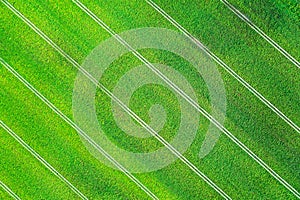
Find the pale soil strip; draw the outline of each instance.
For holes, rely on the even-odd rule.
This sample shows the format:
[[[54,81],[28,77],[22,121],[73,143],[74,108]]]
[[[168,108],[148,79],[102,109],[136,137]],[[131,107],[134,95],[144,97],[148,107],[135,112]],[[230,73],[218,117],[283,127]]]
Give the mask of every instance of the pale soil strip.
[[[1,58],[0,59],[0,63],[8,70],[17,78],[30,90],[39,98],[52,110],[57,114],[73,128],[86,140],[96,149],[111,162],[121,171],[127,176],[135,183],[145,192],[152,198],[154,199],[158,199],[153,193],[136,178],[125,168],[120,164],[103,149],[82,130],[70,119],[56,107],[44,96],[37,90],[26,80],[16,71],[7,63]]]
[[[201,107],[191,98],[183,91],[169,79],[156,68],[145,58],[137,51],[133,48],[122,38],[118,35],[108,26],[78,0],[73,0],[74,3],[87,14],[97,23],[108,32],[117,40],[123,45],[127,48],[140,60],[150,69],[164,81],[189,103],[199,112],[205,116],[208,119],[216,126],[227,136],[236,144],[243,150],[259,164],[265,169],[276,179],[294,194],[298,197],[300,197],[300,193],[295,189],[274,171],[246,146],[240,141],[230,132],[221,124],[215,119],[205,110]]]
[[[9,193],[10,196],[16,200],[21,200],[20,197],[19,197],[6,185],[0,180],[0,186],[8,193]]]
[[[71,183],[61,174],[50,164],[41,156],[18,136],[15,132],[10,129],[4,122],[0,120],[0,126],[5,130],[20,144],[29,152],[41,163],[56,176],[62,181],[66,184],[68,185],[68,187],[82,199],[87,200],[88,198],[78,189]],[[0,57],[0,61],[3,65],[3,62]]]
[[[263,38],[277,50],[283,55],[297,67],[300,68],[300,62],[298,61],[292,56],[283,48],[271,38],[265,33],[256,25],[247,17],[226,0],[219,0],[236,15],[241,19],[248,25]]]
[[[83,68],[71,57],[66,53],[48,37],[30,21],[10,4],[7,1],[3,0],[6,4],[9,9],[21,19],[39,35],[49,44],[63,56],[76,68],[94,83],[98,87],[113,100],[142,126],[147,130],[157,139],[162,143],[175,155],[183,162],[189,166],[191,170],[195,172],[199,176],[214,189],[223,197],[226,199],[232,199],[221,189],[203,173],[188,160],[179,152],[158,134],[147,124],[139,117],[132,111],[122,102],[108,90]]]
[[[268,100],[254,88],[240,76],[225,63],[213,53],[195,37],[183,27],[174,19],[169,15],[161,8],[151,0],[146,0],[147,3],[151,6],[164,17],[177,28],[195,44],[206,53],[216,62],[222,67],[232,76],[238,81],[254,95],[268,107],[282,119],[291,127],[297,132],[300,133],[300,127],[296,124],[290,119],[281,111]]]

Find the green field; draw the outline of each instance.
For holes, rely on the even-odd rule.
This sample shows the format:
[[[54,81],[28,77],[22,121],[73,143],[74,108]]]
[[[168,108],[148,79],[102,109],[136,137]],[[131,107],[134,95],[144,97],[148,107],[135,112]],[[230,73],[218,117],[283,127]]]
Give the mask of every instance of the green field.
[[[177,1],[155,0],[155,2],[198,39],[296,124],[300,126],[300,76],[299,69],[289,61],[218,0],[181,0]],[[0,65],[0,119],[87,197],[91,199],[149,199],[148,195],[120,171],[108,167],[93,156],[84,145],[78,133],[55,113],[2,65]],[[298,191],[300,191],[300,135],[222,68],[216,65],[225,84],[227,105],[225,127]],[[4,60],[68,117],[73,120],[72,102],[74,85],[78,70],[1,2],[0,11],[0,57]],[[222,134],[212,151],[201,160],[198,155],[210,122],[199,113],[199,127],[193,143],[183,155],[233,199],[298,199],[287,189],[226,136]],[[8,1],[75,60],[81,65],[93,49],[112,36],[71,1],[17,1]],[[37,160],[12,137],[4,129],[0,128],[0,180],[4,183],[22,199],[80,199],[75,193]],[[267,34],[298,60],[300,60],[300,6],[297,0],[256,1],[252,2],[233,0],[229,1],[250,18]],[[223,199],[220,195],[182,162],[177,159],[174,163],[153,172],[132,174],[160,199]],[[133,29],[147,27],[159,27],[179,31],[144,1],[116,0],[102,0],[90,1],[84,0],[84,4],[118,34]],[[181,117],[179,102],[172,90],[157,84],[148,84],[136,90],[131,97],[129,107],[147,123],[152,123],[149,111],[154,104],[159,104],[164,107],[167,119],[159,134],[170,142],[179,128]],[[101,90],[97,89],[95,103],[97,118],[108,138],[118,147],[131,152],[152,152],[164,146],[153,137],[137,138],[129,135],[116,125],[112,110],[111,99]],[[211,101],[205,81],[189,62],[173,53],[156,49],[145,49],[138,51],[152,63],[158,63],[170,66],[186,78],[195,91],[199,105],[208,111],[212,110]],[[99,81],[111,91],[125,73],[142,64],[133,54],[127,53],[115,60]],[[0,187],[0,199],[10,199],[8,193]]]

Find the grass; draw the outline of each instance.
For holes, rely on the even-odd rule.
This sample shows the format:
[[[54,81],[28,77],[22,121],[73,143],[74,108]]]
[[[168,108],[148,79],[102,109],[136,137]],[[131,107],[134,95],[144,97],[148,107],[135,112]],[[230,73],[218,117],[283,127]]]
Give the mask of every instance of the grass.
[[[255,1],[251,2],[243,1],[232,1],[238,8],[240,10],[248,16],[265,32],[272,38],[276,39],[276,41],[298,60],[300,59],[297,49],[299,49],[299,44],[298,39],[300,35],[299,32],[300,27],[299,26],[300,17],[299,10],[300,8],[299,3],[295,0],[277,0],[275,1]]]
[[[300,76],[296,67],[291,64],[265,41],[233,14],[219,1],[194,1],[188,0],[175,2],[160,0],[157,3],[208,47],[276,106],[291,118],[296,124],[300,124]],[[83,145],[77,133],[56,115],[5,69],[2,65],[0,69],[1,119],[80,190],[91,199],[144,199],[148,197],[123,174],[106,166],[92,156]],[[300,174],[294,172],[299,171],[300,161],[300,136],[219,66],[226,88],[227,100],[226,127],[284,178],[298,190],[300,189]],[[4,6],[1,6],[0,33],[0,55],[55,105],[72,119],[72,94],[77,70]],[[296,198],[224,135],[223,134],[211,153],[200,161],[198,154],[210,122],[201,116],[199,129],[193,143],[184,155],[234,199],[258,198],[269,199],[293,199]],[[9,1],[69,54],[81,63],[92,49],[110,36],[77,7],[72,2],[54,1],[47,2],[25,1]],[[0,178],[23,199],[72,199],[77,198],[68,188],[19,146],[5,131],[1,129],[1,153]],[[165,168],[151,173],[135,174],[141,181],[161,199],[220,199],[219,195],[178,160]],[[98,1],[92,3],[85,1],[86,5],[118,33],[124,31],[140,27],[157,27],[174,28],[148,5],[144,2],[136,1]],[[168,140],[173,137],[172,129],[177,129],[180,118],[177,100],[171,90],[155,85],[137,89],[130,102],[130,107],[149,123],[149,108],[156,103],[161,103],[170,116],[161,134]],[[105,133],[118,147],[135,152],[150,152],[162,146],[154,138],[138,139],[127,135],[115,124],[111,111],[111,100],[98,89],[96,101],[98,119],[104,126]],[[286,13],[285,9],[275,10],[282,18],[276,19],[278,26],[263,26],[273,11],[269,5],[263,6],[264,14],[247,12],[247,3],[237,3],[239,7],[253,18],[269,34],[295,55],[299,54],[297,36],[290,28],[300,29],[286,19],[295,20],[295,12]],[[157,50],[145,49],[140,52],[152,62],[165,64],[174,68],[187,78],[195,90],[200,105],[210,111],[210,101],[207,89],[203,80],[190,64],[172,53]],[[129,53],[114,62],[101,80],[111,90],[120,77],[126,72],[142,63]],[[252,4],[251,9],[261,9],[260,5]],[[281,7],[280,0],[273,3],[274,7]],[[288,31],[278,33],[280,29]]]

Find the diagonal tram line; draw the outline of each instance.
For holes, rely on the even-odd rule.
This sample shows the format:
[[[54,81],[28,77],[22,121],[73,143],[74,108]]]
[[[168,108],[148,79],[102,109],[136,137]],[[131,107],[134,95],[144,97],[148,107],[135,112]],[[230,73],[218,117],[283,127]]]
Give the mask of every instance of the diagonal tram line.
[[[63,182],[68,185],[68,187],[82,199],[87,200],[89,199],[78,189],[61,174],[50,164],[41,156],[33,149],[23,140],[12,130],[1,120],[0,121],[0,126],[5,130],[20,144],[29,152],[41,163],[56,176]],[[1,59],[0,62],[2,63]]]
[[[187,159],[176,149],[172,146],[162,137],[130,109],[103,85],[100,83],[91,75],[83,68],[70,56],[65,52],[38,28],[34,24],[15,8],[6,0],[1,1],[16,15],[30,27],[50,45],[72,64],[76,68],[88,78],[99,88],[107,95],[113,100],[126,112],[134,119],[144,128],[150,133],[176,156],[184,163],[194,172],[225,199],[231,199],[226,193],[202,172],[192,163]],[[16,72],[15,70],[11,69],[10,71],[21,80],[26,82],[24,84],[30,89],[39,97],[54,111],[58,114],[81,134],[88,138],[86,140],[90,141],[93,146],[99,149],[103,152],[107,153],[85,133],[72,121],[68,118],[60,111],[48,100],[43,96],[32,86],[25,84],[27,81]],[[127,170],[121,165],[123,172],[127,175],[131,175],[131,179],[135,182],[141,183]],[[138,184],[141,188],[146,190],[147,194],[152,195],[151,197],[157,200],[157,197],[150,191],[146,188]],[[119,163],[118,168],[120,169]]]
[[[136,50],[108,26],[83,4],[77,0],[72,0],[76,5],[88,15],[98,24],[109,33],[124,46],[127,48],[140,60],[169,86],[183,98],[193,107],[200,113],[206,117],[209,120],[237,145],[251,157],[271,175],[296,196],[300,199],[300,193],[292,186],[286,181],[269,166],[259,157],[254,153],[244,144],[239,140],[228,130],[213,117],[204,109],[201,107],[190,97],[176,85],[172,81],[156,68],[154,67],[152,63],[145,58]]]
[[[44,96],[36,89],[25,79],[15,70],[7,63],[1,58],[0,59],[0,63],[18,79],[32,92],[39,98],[53,111],[58,115],[65,121],[73,128],[86,140],[96,149],[107,159],[113,164],[121,171],[127,176],[135,183],[146,193],[153,199],[158,199],[153,193],[134,176],[124,167],[119,163],[102,148],[92,139],[78,126],[69,118],[63,113],[53,104]]]
[[[236,8],[230,3],[226,0],[219,0],[229,9],[237,16],[242,20],[256,32],[264,39],[270,44],[283,55],[291,62],[297,67],[300,68],[300,62],[298,61],[283,48],[265,33],[256,25],[247,17]]]
[[[167,13],[155,3],[151,0],[146,0],[146,2],[164,17],[173,25],[178,29],[196,45],[201,49],[217,63],[224,69],[239,82],[255,96],[268,107],[298,133],[300,133],[300,127],[290,119],[281,111],[268,100],[246,81],[240,76],[232,69],[218,57],[213,53],[195,37]]]
[[[0,180],[0,187],[2,187],[13,199],[17,200],[21,200],[21,198],[17,195],[5,184]]]

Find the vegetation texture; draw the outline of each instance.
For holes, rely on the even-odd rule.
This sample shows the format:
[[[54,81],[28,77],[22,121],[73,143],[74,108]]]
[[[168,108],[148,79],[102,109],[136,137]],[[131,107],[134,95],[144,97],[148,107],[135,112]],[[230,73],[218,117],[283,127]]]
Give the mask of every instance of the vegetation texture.
[[[300,74],[298,69],[218,0],[180,0],[176,1],[155,0],[161,7],[272,103],[298,125],[300,125]],[[34,149],[85,195],[91,199],[145,199],[150,198],[121,172],[106,166],[92,155],[86,148],[77,132],[50,109],[4,67],[0,65],[0,119]],[[300,192],[300,135],[288,125],[220,66],[216,64],[224,82],[227,102],[226,120],[224,126]],[[72,97],[77,70],[28,26],[1,3],[0,10],[0,56],[65,114],[73,120]],[[297,199],[291,193],[227,137],[222,133],[212,152],[200,160],[198,154],[210,122],[201,114],[198,129],[195,139],[184,155],[233,199]],[[11,4],[30,20],[74,59],[81,64],[92,50],[111,36],[71,1],[62,1],[10,0]],[[4,129],[0,129],[0,180],[4,182],[22,199],[78,199],[77,195],[39,162],[9,135]],[[272,38],[298,60],[300,59],[300,50],[299,2],[290,0],[244,1],[230,1]],[[194,173],[183,163],[178,160],[165,168],[152,172],[134,174],[139,180],[161,199],[221,199],[220,195]],[[133,29],[145,27],[158,27],[177,30],[145,1],[117,0],[102,0],[90,1],[84,0],[84,4],[109,26],[118,33]],[[153,105],[160,104],[165,110],[167,120],[160,133],[166,140],[171,141],[179,126],[181,116],[178,100],[172,89],[155,84],[148,84],[135,91],[130,100],[130,108],[149,124],[151,120],[150,110]],[[153,138],[137,138],[129,135],[117,126],[112,113],[111,99],[100,90],[97,90],[95,101],[98,119],[107,137],[118,147],[130,152],[151,152],[164,146]],[[170,52],[154,49],[144,49],[139,52],[151,62],[170,66],[186,78],[195,90],[200,106],[210,112],[211,108],[209,93],[203,78],[186,60]],[[125,73],[142,64],[134,55],[127,53],[114,61],[99,81],[111,91]],[[10,199],[4,190],[0,189],[0,199]]]

